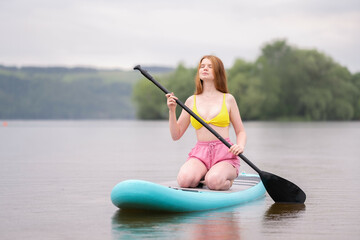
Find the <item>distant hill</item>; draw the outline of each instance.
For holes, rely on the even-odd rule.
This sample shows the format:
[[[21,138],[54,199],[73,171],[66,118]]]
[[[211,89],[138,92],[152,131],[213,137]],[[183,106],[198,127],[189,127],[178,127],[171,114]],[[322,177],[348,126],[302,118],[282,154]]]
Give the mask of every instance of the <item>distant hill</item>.
[[[20,67],[16,67],[0,65],[0,119],[130,119],[135,118],[135,110],[131,99],[133,86],[142,76],[139,72],[131,70],[128,71],[119,69],[102,69],[82,67],[66,68],[68,67],[36,67],[32,66]],[[159,74],[171,72],[173,69],[168,67],[154,66],[143,67],[153,73]]]
[[[6,70],[10,71],[17,72],[38,73],[57,73],[55,74],[62,73],[78,73],[91,72],[95,72],[98,70],[93,68],[77,67],[70,68],[64,67],[42,67],[28,66],[20,67],[6,66],[0,65],[0,70]]]

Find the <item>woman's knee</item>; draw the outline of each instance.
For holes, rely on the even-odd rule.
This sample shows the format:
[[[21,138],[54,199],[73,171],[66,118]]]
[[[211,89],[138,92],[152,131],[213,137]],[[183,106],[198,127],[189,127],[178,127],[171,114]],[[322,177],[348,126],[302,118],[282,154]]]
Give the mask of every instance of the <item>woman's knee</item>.
[[[205,178],[205,181],[208,188],[214,190],[221,190],[223,187],[226,180],[223,175],[216,172],[212,172],[212,173],[207,174]]]
[[[198,184],[200,180],[201,179],[197,179],[196,176],[186,173],[179,173],[177,179],[177,181],[180,187],[185,188],[192,187],[196,187]]]
[[[190,159],[181,167],[177,178],[178,183],[180,187],[185,187],[183,188],[192,187],[196,187],[199,183],[202,177],[206,174],[207,170],[205,166],[199,160],[195,159]]]

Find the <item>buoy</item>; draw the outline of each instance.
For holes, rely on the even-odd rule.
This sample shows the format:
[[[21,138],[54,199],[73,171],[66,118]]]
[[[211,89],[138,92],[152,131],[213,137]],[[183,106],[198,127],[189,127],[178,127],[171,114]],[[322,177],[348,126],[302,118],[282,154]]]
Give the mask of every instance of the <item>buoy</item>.
[[[8,124],[5,120],[3,123],[4,128],[5,127],[9,126],[8,125]]]

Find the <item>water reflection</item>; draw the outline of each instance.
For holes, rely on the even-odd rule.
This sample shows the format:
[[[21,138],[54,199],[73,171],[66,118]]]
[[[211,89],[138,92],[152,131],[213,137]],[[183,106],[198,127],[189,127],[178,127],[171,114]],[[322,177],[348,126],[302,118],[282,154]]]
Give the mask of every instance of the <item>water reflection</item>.
[[[147,238],[160,239],[240,239],[240,220],[233,208],[229,208],[220,210],[203,212],[187,213],[162,213],[131,211],[118,210],[112,218],[112,227],[114,239]]]
[[[269,224],[270,223],[277,223],[285,220],[286,221],[290,219],[294,219],[299,217],[306,209],[306,205],[304,204],[293,204],[277,203],[273,203],[265,213],[264,218],[264,222]]]

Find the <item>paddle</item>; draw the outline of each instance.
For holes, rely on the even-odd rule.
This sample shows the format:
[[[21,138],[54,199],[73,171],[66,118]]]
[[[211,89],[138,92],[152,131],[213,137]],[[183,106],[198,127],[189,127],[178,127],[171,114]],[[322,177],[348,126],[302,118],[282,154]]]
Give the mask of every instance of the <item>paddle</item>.
[[[248,159],[244,155],[240,153],[238,156],[242,159],[252,168],[258,173],[268,193],[275,202],[292,203],[304,203],[306,198],[305,194],[298,186],[291,182],[285,179],[270,173],[261,170],[257,167]],[[231,144],[229,143],[214,130],[191,110],[179,100],[176,100],[177,104],[180,106],[199,122],[213,134],[223,143],[230,148]],[[148,79],[152,82],[166,94],[171,93],[159,83],[146,71],[142,69],[140,65],[134,66],[134,70],[138,70]]]

